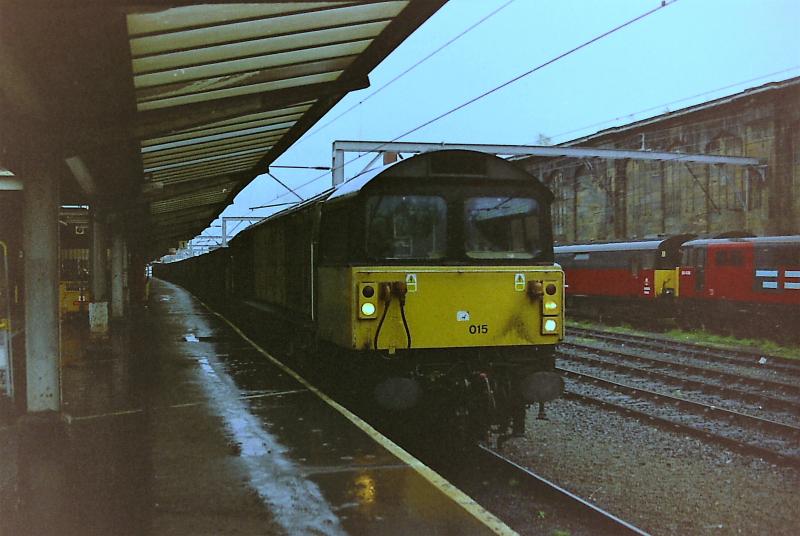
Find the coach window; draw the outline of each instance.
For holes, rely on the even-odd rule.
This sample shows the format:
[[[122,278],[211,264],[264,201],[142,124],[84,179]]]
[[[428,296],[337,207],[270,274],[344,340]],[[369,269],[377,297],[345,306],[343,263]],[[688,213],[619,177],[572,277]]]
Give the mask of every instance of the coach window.
[[[704,248],[702,249],[698,249],[695,254],[694,263],[698,268],[705,268],[706,253],[706,249]]]
[[[715,262],[717,266],[742,266],[744,263],[743,252],[738,250],[727,251],[723,250],[715,252]]]
[[[641,270],[652,270],[656,268],[657,259],[658,251],[646,251],[641,253]]]
[[[763,246],[756,248],[755,256],[757,266],[763,267],[795,266],[800,265],[800,247],[791,245],[782,245],[778,246]]]
[[[465,220],[465,248],[467,257],[481,259],[531,259],[541,252],[541,234],[538,204],[533,198],[499,197],[477,197],[466,199],[464,204]]]
[[[641,260],[638,255],[634,253],[631,257],[629,263],[630,271],[632,276],[637,277],[641,269]]]
[[[447,245],[447,205],[445,200],[438,196],[415,196],[377,195],[369,198],[366,203],[365,239],[367,257],[375,259],[440,259],[445,256]]]
[[[690,249],[683,249],[681,253],[681,266],[689,266],[693,265],[692,260],[694,256],[694,249],[688,248]]]

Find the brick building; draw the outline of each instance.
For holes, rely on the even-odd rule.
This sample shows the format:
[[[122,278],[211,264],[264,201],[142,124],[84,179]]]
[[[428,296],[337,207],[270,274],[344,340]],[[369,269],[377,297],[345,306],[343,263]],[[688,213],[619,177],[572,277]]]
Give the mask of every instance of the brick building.
[[[619,127],[612,128],[562,144],[568,146],[665,151],[757,157],[766,160],[766,167],[756,168],[676,162],[530,157],[520,161],[528,170],[541,178],[557,197],[553,206],[554,237],[560,243],[632,239],[684,233],[711,235],[734,230],[746,230],[758,235],[800,234],[800,77],[745,90],[740,93]]]

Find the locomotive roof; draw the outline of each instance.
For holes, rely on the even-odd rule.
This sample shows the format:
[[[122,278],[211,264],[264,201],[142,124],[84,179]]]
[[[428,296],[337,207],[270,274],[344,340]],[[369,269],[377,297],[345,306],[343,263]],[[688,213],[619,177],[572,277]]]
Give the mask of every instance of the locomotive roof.
[[[658,250],[666,240],[648,240],[650,241],[627,242],[602,243],[575,245],[556,246],[554,250],[556,254],[594,252],[621,251],[639,251]]]
[[[388,172],[388,175],[407,178],[425,177],[436,178],[444,177],[457,178],[532,180],[539,191],[539,195],[551,202],[553,198],[552,192],[533,176],[517,165],[490,153],[459,149],[446,149],[423,153],[369,170],[349,180],[337,188],[326,201],[330,202],[356,195],[371,182]],[[454,162],[461,162],[460,170],[458,165],[451,171],[445,171],[445,168],[436,169],[436,159],[442,157],[446,167]],[[463,170],[477,161],[484,166],[473,173]]]
[[[800,245],[800,235],[787,235],[785,236],[753,237],[700,239],[690,241],[683,244],[683,247],[699,247],[713,245],[718,245],[750,243],[757,245]]]
[[[493,167],[488,174],[489,177],[504,178],[529,179],[533,178],[541,193],[548,201],[552,201],[553,195],[549,190],[531,175],[517,165],[510,162],[493,154],[462,150],[442,150],[419,154],[407,159],[394,162],[368,170],[352,178],[335,189],[329,189],[290,207],[270,215],[260,221],[249,226],[230,240],[232,244],[240,235],[245,236],[253,229],[275,219],[280,218],[301,210],[310,205],[318,203],[344,199],[358,194],[365,186],[391,168],[422,169],[428,170],[427,162],[437,154],[448,153],[459,153],[465,155],[479,156],[488,161],[496,162],[495,166],[499,166],[503,171],[502,176],[498,176],[497,167]],[[459,174],[439,174],[429,173],[433,176],[448,176],[452,177]],[[410,175],[401,172],[396,175],[405,177]],[[466,175],[470,177],[479,177],[479,175]]]
[[[399,163],[398,161],[374,168],[366,171],[352,178],[337,188],[329,198],[331,200],[347,197],[357,194],[368,183],[387,169]]]

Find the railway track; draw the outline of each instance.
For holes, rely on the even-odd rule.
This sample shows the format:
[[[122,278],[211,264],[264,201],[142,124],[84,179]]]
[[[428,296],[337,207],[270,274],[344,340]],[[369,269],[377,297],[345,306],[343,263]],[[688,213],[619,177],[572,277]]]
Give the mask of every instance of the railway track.
[[[642,536],[648,533],[628,522],[606,511],[587,500],[569,491],[531,470],[520,465],[485,445],[479,445],[477,452],[481,459],[481,465],[488,469],[500,474],[512,474],[522,485],[527,487],[532,495],[538,498],[545,496],[557,502],[569,511],[570,515],[580,519],[586,526],[591,528],[589,533],[596,534],[637,535]]]
[[[650,360],[581,345],[563,345],[559,354],[560,359],[573,365],[591,370],[612,371],[617,374],[638,382],[647,382],[663,385],[665,390],[671,392],[680,392],[684,397],[694,393],[716,405],[737,408],[744,412],[751,411],[761,415],[771,414],[776,419],[800,426],[800,397],[779,398],[765,394],[764,383],[735,377],[725,380],[715,376],[697,375],[679,365],[671,365],[660,362],[654,363]]]
[[[636,362],[652,369],[665,370],[672,372],[679,371],[690,376],[701,378],[705,381],[712,380],[727,386],[736,386],[745,390],[752,390],[767,391],[774,395],[779,395],[788,402],[800,402],[800,385],[776,381],[772,377],[768,379],[751,375],[739,374],[722,370],[718,368],[709,368],[702,366],[703,363],[688,363],[684,361],[666,356],[653,357],[630,351],[624,351],[580,342],[567,342],[560,345],[561,350],[578,350],[602,355],[619,360]]]
[[[703,361],[737,366],[759,370],[767,370],[793,377],[800,378],[800,361],[746,349],[726,348],[678,341],[669,338],[656,335],[641,335],[612,333],[596,329],[568,326],[568,331],[570,336],[586,337],[614,344],[623,344],[627,347],[645,349],[660,353],[675,353]]]
[[[568,368],[559,367],[558,370],[571,380],[566,397],[633,416],[647,423],[659,425],[668,429],[716,443],[746,455],[753,455],[775,463],[800,467],[800,427],[795,426],[662,393],[628,385]]]

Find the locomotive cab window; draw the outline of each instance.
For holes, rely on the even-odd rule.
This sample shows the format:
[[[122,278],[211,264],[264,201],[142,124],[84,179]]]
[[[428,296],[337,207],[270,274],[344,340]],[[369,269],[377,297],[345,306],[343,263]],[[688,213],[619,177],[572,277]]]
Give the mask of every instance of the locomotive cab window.
[[[538,202],[531,198],[509,197],[475,197],[466,199],[464,204],[465,226],[465,250],[468,257],[478,259],[532,259],[541,252],[541,234]]]
[[[447,205],[445,200],[438,196],[412,195],[376,195],[367,199],[366,206],[365,239],[367,256],[374,259],[440,259],[445,256],[447,244]]]
[[[89,278],[89,253],[88,249],[61,249],[61,261],[60,276],[62,281],[68,281],[68,290],[79,290],[79,286],[77,282],[88,282]]]

